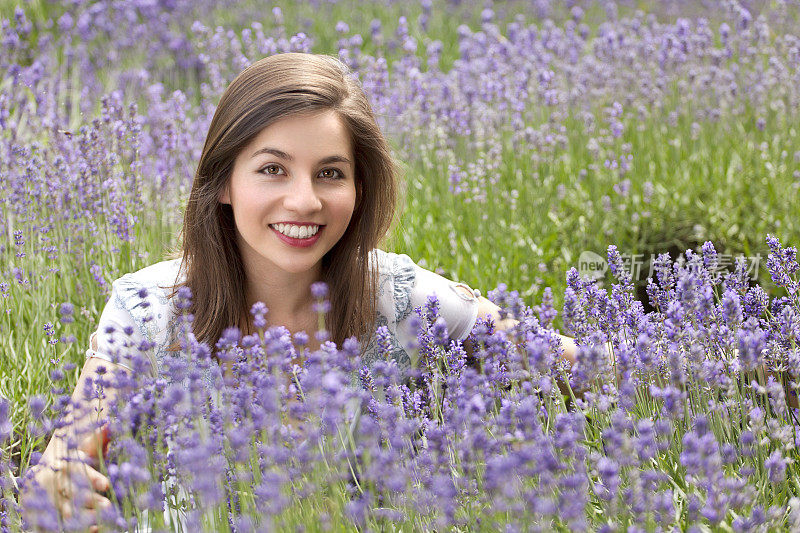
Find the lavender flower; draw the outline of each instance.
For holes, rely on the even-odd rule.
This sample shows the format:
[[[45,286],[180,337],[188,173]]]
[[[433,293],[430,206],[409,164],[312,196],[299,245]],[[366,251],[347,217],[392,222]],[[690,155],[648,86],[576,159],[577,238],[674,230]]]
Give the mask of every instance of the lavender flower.
[[[62,303],[59,307],[60,322],[63,324],[68,324],[74,322],[73,314],[74,312],[74,306],[70,303]]]
[[[779,451],[775,450],[764,462],[764,467],[768,472],[769,480],[773,483],[779,483],[785,480],[786,474],[786,461]]]
[[[767,267],[774,283],[778,286],[785,287],[790,294],[795,294],[798,289],[798,282],[795,278],[795,274],[800,268],[796,257],[797,253],[794,247],[783,248],[777,238],[772,235],[767,235],[767,243],[770,249],[770,253],[767,262]]]
[[[267,307],[261,302],[256,302],[251,308],[250,312],[253,316],[253,324],[255,328],[260,329],[264,329],[267,324],[265,316],[268,311]]]

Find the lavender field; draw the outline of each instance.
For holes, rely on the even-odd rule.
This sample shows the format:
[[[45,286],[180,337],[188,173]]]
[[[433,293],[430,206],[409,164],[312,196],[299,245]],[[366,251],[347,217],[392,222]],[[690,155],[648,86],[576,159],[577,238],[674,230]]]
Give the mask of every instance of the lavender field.
[[[183,210],[208,126],[221,93],[239,71],[261,57],[288,50],[338,55],[358,76],[403,168],[403,204],[385,249],[407,254],[422,266],[482,290],[520,324],[507,333],[482,320],[473,329],[474,359],[448,337],[434,299],[416,312],[421,368],[404,377],[391,357],[384,330],[377,333],[383,359],[362,366],[357,341],[298,352],[302,339],[276,327],[248,337],[229,329],[218,343],[222,360],[234,362],[234,376],[225,379],[208,346],[197,343],[185,314],[180,343],[192,360],[174,358],[165,377],[107,375],[86,393],[100,396],[108,386],[132,386],[136,394],[117,402],[102,472],[111,478],[113,508],[99,513],[101,531],[800,531],[800,413],[795,392],[800,386],[800,271],[795,246],[800,240],[800,1],[611,1],[307,0],[273,3],[196,0],[0,1],[0,530],[85,530],[91,517],[78,514],[64,521],[44,496],[22,510],[18,492],[65,412],[113,279],[161,260],[178,247]],[[558,332],[575,337],[580,348],[575,367],[558,361]],[[586,277],[586,257],[601,259],[600,276]],[[357,428],[347,421],[354,406],[365,411]]]

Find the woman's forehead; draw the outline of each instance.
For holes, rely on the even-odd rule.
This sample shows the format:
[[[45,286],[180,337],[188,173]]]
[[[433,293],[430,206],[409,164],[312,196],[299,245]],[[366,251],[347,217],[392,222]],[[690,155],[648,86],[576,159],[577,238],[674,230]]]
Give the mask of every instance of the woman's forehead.
[[[281,118],[260,131],[244,150],[244,156],[248,159],[264,154],[281,155],[274,152],[281,152],[288,159],[305,156],[315,156],[326,157],[339,154],[352,161],[352,144],[349,131],[340,115],[331,109],[317,112],[297,114]]]

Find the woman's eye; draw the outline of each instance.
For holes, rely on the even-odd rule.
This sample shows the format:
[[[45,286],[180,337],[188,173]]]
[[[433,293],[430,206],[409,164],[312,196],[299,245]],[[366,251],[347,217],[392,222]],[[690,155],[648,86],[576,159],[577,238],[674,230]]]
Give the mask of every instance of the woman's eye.
[[[341,173],[338,169],[334,169],[330,168],[332,169],[326,169],[320,172],[321,177],[328,179],[337,179],[342,177]]]
[[[274,175],[279,174],[282,170],[280,166],[272,164],[266,166],[261,169],[261,172]]]

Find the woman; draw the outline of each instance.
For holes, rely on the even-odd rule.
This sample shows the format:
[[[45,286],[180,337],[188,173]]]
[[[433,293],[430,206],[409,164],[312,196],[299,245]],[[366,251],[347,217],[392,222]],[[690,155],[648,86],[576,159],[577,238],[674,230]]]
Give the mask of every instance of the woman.
[[[406,323],[414,307],[424,304],[428,294],[436,293],[452,339],[466,339],[478,316],[490,315],[499,321],[499,308],[471,289],[416,266],[407,256],[387,253],[376,248],[391,226],[396,194],[396,171],[387,145],[363,91],[342,63],[331,57],[291,53],[263,58],[240,73],[223,94],[210,126],[185,212],[182,258],[159,263],[117,280],[101,319],[73,398],[100,366],[159,374],[166,356],[177,347],[174,295],[179,287],[189,287],[192,295],[193,333],[198,340],[213,346],[225,328],[235,324],[245,333],[255,331],[250,309],[258,301],[267,306],[266,325],[283,325],[293,333],[318,329],[311,284],[322,281],[329,287],[330,310],[325,319],[332,340],[339,344],[352,335],[362,340],[364,362],[375,360],[374,330],[385,325],[390,333],[393,356],[403,370],[415,364],[409,347],[413,336]],[[64,475],[69,469],[61,460],[65,437],[55,436],[50,442],[40,464],[55,464],[60,471],[40,467],[35,476],[57,503],[62,516],[73,514],[69,497],[79,491]],[[110,504],[99,492],[108,487],[108,480],[89,465],[82,471],[92,487],[83,489],[87,508],[93,511]],[[98,432],[83,442],[80,453],[97,459],[102,436]],[[144,368],[137,367],[130,354],[139,350],[150,364]],[[574,358],[574,344],[565,339],[566,357]],[[311,337],[308,348],[317,349],[322,339]],[[89,424],[78,421],[70,425],[70,432]],[[113,390],[95,408],[114,399]]]

